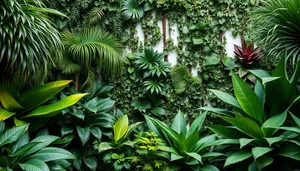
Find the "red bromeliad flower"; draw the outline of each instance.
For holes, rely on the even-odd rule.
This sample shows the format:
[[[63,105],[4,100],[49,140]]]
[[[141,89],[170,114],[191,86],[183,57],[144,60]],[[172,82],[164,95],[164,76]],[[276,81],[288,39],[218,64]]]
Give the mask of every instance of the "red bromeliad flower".
[[[242,47],[238,46],[239,45],[234,45],[234,52],[235,54],[240,60],[244,66],[249,66],[258,61],[263,57],[263,53],[261,52],[261,48],[255,48],[254,50],[254,43],[252,43],[248,45],[246,44],[245,39],[242,44]]]

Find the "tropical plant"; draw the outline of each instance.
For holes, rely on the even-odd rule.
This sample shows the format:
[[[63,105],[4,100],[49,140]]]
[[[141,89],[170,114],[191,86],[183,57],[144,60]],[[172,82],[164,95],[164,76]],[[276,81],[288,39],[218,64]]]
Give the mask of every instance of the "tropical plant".
[[[256,63],[263,57],[263,53],[261,52],[261,48],[257,47],[258,48],[254,48],[254,43],[247,44],[245,40],[243,40],[242,45],[242,47],[238,46],[239,45],[234,45],[234,52],[237,58],[240,60],[244,67],[248,68],[250,66]]]
[[[65,48],[63,55],[63,59],[60,65],[61,70],[65,74],[76,74],[76,80],[75,89],[78,90],[79,86],[80,74],[83,74],[87,80],[83,83],[83,86],[88,83],[91,87],[94,83],[95,79],[95,71],[99,68],[104,72],[111,74],[117,73],[121,71],[123,60],[121,55],[122,51],[122,46],[114,36],[108,33],[102,32],[99,28],[93,27],[85,30],[76,35],[68,31],[63,33],[62,38]]]
[[[142,4],[137,0],[124,0],[122,6],[122,12],[124,20],[130,20],[128,19],[137,20],[143,17],[144,13],[144,5]]]
[[[177,170],[181,168],[195,170],[219,170],[218,168],[210,164],[209,165],[209,160],[219,157],[223,156],[223,153],[214,152],[210,151],[210,148],[217,139],[216,135],[210,135],[202,138],[198,135],[206,116],[206,112],[202,114],[196,118],[189,128],[182,112],[179,111],[175,117],[173,121],[171,127],[165,123],[158,120],[145,115],[147,123],[149,129],[159,135],[167,142],[167,146],[164,146],[159,149],[171,153],[170,161],[175,165],[177,165]]]
[[[29,135],[26,131],[29,125],[30,124],[26,124],[21,126],[16,126],[9,129],[5,130],[5,125],[4,121],[0,121],[0,170],[7,171],[19,170],[34,171],[46,171],[62,169],[69,167],[71,164],[67,160],[76,158],[68,151],[61,148],[53,147],[49,147],[60,138],[55,136],[49,135],[41,135],[37,137],[30,141]]]
[[[300,19],[300,17],[298,14],[298,10],[300,6],[300,2],[297,0],[266,0],[268,1],[263,1],[263,5],[255,10],[253,15],[252,20],[257,28],[254,29],[257,33],[256,39],[258,43],[268,51],[268,56],[274,56],[278,58],[281,57],[287,50],[287,58],[293,62],[293,65],[295,65],[299,59],[300,53],[300,45],[298,39],[300,32],[300,28],[298,27]]]
[[[113,140],[110,142],[101,142],[98,147],[99,153],[104,153],[103,161],[107,164],[107,163],[112,164],[115,170],[119,171],[123,169],[128,169],[132,166],[130,165],[131,161],[131,157],[133,154],[134,142],[130,141],[129,137],[131,133],[135,128],[141,124],[141,122],[139,122],[129,125],[128,115],[124,115],[118,119],[114,126],[114,133]]]
[[[106,137],[112,137],[112,132],[113,124],[115,121],[115,117],[112,110],[116,101],[111,100],[108,96],[109,91],[114,87],[112,86],[107,86],[95,83],[93,90],[89,94],[84,97],[75,105],[65,109],[62,112],[62,117],[57,118],[57,122],[51,125],[48,125],[49,128],[60,128],[56,131],[56,135],[61,136],[61,140],[56,144],[59,144],[66,149],[73,153],[73,154],[77,159],[73,161],[73,167],[79,170],[95,170],[99,167],[98,160],[97,156],[98,156],[97,150],[95,150],[94,145],[99,143],[108,138]],[[67,95],[75,93],[81,93],[72,89],[61,94],[61,98],[63,98]]]
[[[57,115],[64,109],[75,104],[79,100],[86,95],[85,93],[79,94],[75,94],[68,96],[57,102],[46,104],[49,101],[58,93],[64,89],[71,81],[67,80],[60,81],[56,81],[48,83],[43,85],[37,86],[19,94],[19,90],[14,90],[14,92],[9,92],[5,90],[0,90],[0,101],[2,105],[0,108],[0,120],[6,120],[14,116],[14,121],[17,126],[22,125],[26,123],[31,123],[29,129],[32,130],[39,128],[46,123],[52,117]]]
[[[166,144],[161,138],[159,138],[157,134],[153,132],[141,132],[137,134],[136,133],[134,141],[136,148],[135,146],[135,151],[136,155],[133,156],[131,160],[132,165],[131,163],[133,169],[135,170],[140,171],[165,171],[170,170],[167,162],[169,159],[169,155],[168,153],[161,150]]]
[[[47,8],[38,0],[4,0],[0,2],[1,11],[0,16],[1,23],[0,30],[1,43],[0,54],[0,73],[6,81],[10,80],[15,74],[19,74],[25,81],[32,82],[40,82],[44,80],[48,73],[47,73],[53,63],[54,59],[52,54],[63,47],[60,39],[60,35],[50,18],[47,14],[52,14],[61,16],[65,16],[63,14],[55,10]]]
[[[228,158],[226,159],[224,167],[243,162],[236,167],[242,170],[247,169],[253,171],[265,169],[290,170],[293,166],[285,163],[292,162],[292,160],[282,159],[281,156],[298,160],[300,159],[285,149],[296,150],[300,147],[294,148],[293,144],[299,142],[297,137],[291,135],[291,133],[280,131],[279,127],[283,126],[286,120],[287,115],[291,108],[300,98],[299,93],[295,92],[295,84],[299,78],[300,71],[298,67],[291,80],[287,79],[285,67],[286,67],[286,58],[283,57],[271,77],[267,72],[260,70],[250,71],[259,77],[253,89],[245,82],[241,79],[233,72],[231,72],[234,91],[236,97],[218,90],[210,90],[220,99],[233,107],[233,112],[225,109],[203,107],[202,109],[216,113],[220,115],[219,117],[233,126],[223,126],[217,125],[208,127],[211,131],[225,138],[216,142],[217,145],[218,142],[235,146],[240,145],[239,149],[232,150],[227,153]]]

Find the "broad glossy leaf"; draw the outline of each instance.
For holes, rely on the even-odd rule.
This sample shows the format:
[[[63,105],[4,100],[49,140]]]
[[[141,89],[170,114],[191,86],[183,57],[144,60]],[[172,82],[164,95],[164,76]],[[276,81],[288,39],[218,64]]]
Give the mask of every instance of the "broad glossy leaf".
[[[252,153],[255,160],[256,160],[260,157],[266,154],[267,153],[271,152],[273,149],[274,148],[262,147],[256,147],[252,148]]]
[[[224,167],[240,162],[245,160],[251,157],[252,155],[253,154],[249,151],[247,150],[241,150],[239,151],[238,151],[234,153],[233,153],[226,159]]]
[[[70,96],[69,96],[55,103],[49,104],[50,105],[41,106],[35,109],[27,115],[24,117],[52,117],[58,114],[59,114],[60,111],[75,104],[76,103],[83,97],[88,94],[75,94]]]
[[[16,126],[20,126],[28,124],[28,123],[22,120],[20,120],[15,117],[14,118],[14,122]],[[28,129],[28,128],[27,127],[27,129]]]
[[[112,143],[106,142],[102,142],[101,144],[100,142],[98,149],[99,153],[109,150],[114,148]]]
[[[90,131],[93,136],[99,141],[101,141],[102,135],[102,131],[99,129],[101,128],[99,128],[95,126],[96,127],[91,128],[91,130]]]
[[[88,141],[90,137],[90,128],[88,126],[82,127],[76,126],[77,132],[78,135],[83,145],[86,144],[87,140]]]
[[[71,127],[67,126],[62,126],[61,129],[61,135],[62,137],[73,132],[75,130]]]
[[[266,136],[269,137],[273,135],[278,129],[274,129],[280,127],[285,121],[287,116],[287,112],[282,112],[284,113],[278,114],[272,117],[263,123],[262,128],[263,131]]]
[[[242,109],[241,105],[239,103],[236,98],[229,94],[218,90],[215,90],[209,89],[209,91],[213,92],[217,97],[226,103],[231,105],[237,108]]]
[[[275,143],[279,142],[285,139],[283,136],[279,136],[281,137],[277,137],[265,138],[269,145],[270,146]]]
[[[43,149],[53,142],[59,138],[60,137],[49,135],[42,135],[44,136],[40,136],[35,138],[30,142],[39,142],[39,144],[35,146],[25,153],[23,156],[27,156],[40,150],[41,149]]]
[[[128,117],[129,116],[125,115],[121,117],[120,117],[116,123],[115,122],[114,129],[114,138],[115,142],[116,142],[123,137],[126,133],[128,129],[129,121],[128,122]]]
[[[63,81],[58,81],[52,82],[39,86],[33,88],[21,94],[18,100],[19,104],[23,106],[25,109],[25,110],[21,112],[25,112],[34,108],[44,103],[52,98],[58,93],[66,87],[71,81],[72,80],[61,80]]]
[[[240,78],[233,72],[231,72],[232,76],[232,80],[234,88],[234,92],[237,99],[243,110],[251,117],[255,119],[260,123],[263,123],[264,118],[263,109],[263,108],[258,98],[249,85]]]
[[[239,141],[240,145],[240,149],[241,149],[245,146],[254,141],[256,139],[254,139],[240,138]]]
[[[23,170],[28,171],[50,171],[49,168],[45,163],[41,161],[36,159],[31,159],[33,160],[29,160],[24,163],[19,163],[19,165]]]
[[[35,146],[39,144],[39,142],[32,142],[28,143],[24,145],[19,148],[13,153],[10,155],[8,155],[12,157],[24,155],[26,152]]]
[[[235,126],[246,134],[254,138],[260,138],[264,137],[264,135],[262,131],[261,132],[261,127],[254,121],[246,117],[238,115],[237,114],[235,118],[223,117],[219,117],[226,121],[230,123]]]
[[[90,111],[95,113],[100,112],[104,112],[109,110],[114,106],[115,102],[115,101],[110,99],[110,98],[101,99],[97,97],[94,98],[88,101],[84,104],[84,107]]]
[[[12,149],[11,153],[15,153],[15,151],[19,149],[19,148],[23,146],[29,142],[29,133],[27,132],[25,132],[21,138],[20,138],[16,141],[12,143]]]
[[[262,86],[261,82],[257,81],[256,82],[255,86],[254,91],[260,102],[263,107],[264,107],[265,99],[265,91],[263,85]]]
[[[272,157],[265,155],[261,157],[256,160],[256,164],[259,171],[266,167],[267,166],[273,163],[274,159]]]
[[[171,152],[171,157],[170,161],[174,161],[179,160],[185,157],[172,153]]]
[[[138,122],[134,123],[130,125],[129,126],[127,131],[124,137],[122,138],[125,138],[129,136],[131,132],[135,129],[141,124],[143,123],[141,122]]]
[[[22,109],[24,108],[16,101],[14,97],[11,96],[8,92],[4,91],[0,91],[0,101],[5,109],[12,113]]]
[[[178,134],[183,133],[183,134],[185,137],[187,132],[187,128],[186,121],[184,115],[181,111],[179,111],[176,116],[175,116],[171,126],[172,129],[178,133]]]
[[[202,166],[200,167],[200,171],[219,171],[219,170],[216,166],[207,164],[207,165]]]
[[[0,120],[2,121],[7,119],[16,114],[16,113],[9,112],[9,111],[4,109],[0,107]]]
[[[96,170],[98,165],[98,161],[96,157],[92,156],[91,157],[85,158],[83,160],[86,165],[90,170],[95,171]]]
[[[202,158],[199,154],[191,152],[186,152],[187,155],[197,160],[202,164],[204,164],[202,162]]]
[[[257,77],[261,78],[266,77],[270,77],[270,74],[267,72],[263,70],[247,70],[256,76]]]
[[[68,151],[61,148],[52,147],[48,147],[40,150],[36,153],[30,156],[28,159],[37,159],[44,162],[59,160],[66,159],[75,159],[75,156],[71,153]]]
[[[11,143],[18,140],[25,132],[27,127],[28,127],[28,125],[24,125],[22,126],[18,126],[11,128],[6,131],[1,135],[0,136],[0,147],[7,144]]]

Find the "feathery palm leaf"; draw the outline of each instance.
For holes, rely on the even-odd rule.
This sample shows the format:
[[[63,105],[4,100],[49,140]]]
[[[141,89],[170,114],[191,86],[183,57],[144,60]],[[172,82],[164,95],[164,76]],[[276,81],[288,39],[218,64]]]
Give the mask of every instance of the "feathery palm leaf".
[[[93,7],[89,14],[89,24],[92,25],[96,25],[100,23],[104,16],[104,14],[103,9],[98,7],[94,7],[94,9]]]
[[[49,67],[53,62],[53,57],[58,55],[52,55],[55,49],[60,49],[62,46],[59,33],[50,19],[47,15],[47,13],[63,16],[61,13],[55,10],[45,8],[41,2],[36,0],[4,0],[0,2],[0,45],[1,43],[0,52],[0,72],[4,79],[11,77],[12,71],[16,71],[22,75],[25,80],[42,80],[46,77]]]
[[[287,57],[293,62],[294,66],[299,59],[300,53],[300,17],[299,13],[300,5],[300,0],[267,0],[262,7],[255,11],[252,19],[256,27],[258,27],[258,33],[257,37],[258,42],[266,48],[269,52],[269,56],[281,57],[287,49]]]

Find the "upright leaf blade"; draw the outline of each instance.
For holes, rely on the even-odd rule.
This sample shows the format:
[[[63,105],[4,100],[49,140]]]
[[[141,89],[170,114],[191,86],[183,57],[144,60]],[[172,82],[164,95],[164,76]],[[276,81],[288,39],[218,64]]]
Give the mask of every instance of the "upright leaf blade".
[[[86,144],[90,137],[90,128],[88,126],[82,127],[76,126],[78,135],[83,145]]]
[[[128,129],[129,121],[128,122],[128,117],[129,116],[125,115],[121,117],[120,117],[114,126],[114,138],[115,142],[116,142],[124,136]]]
[[[187,130],[186,125],[186,121],[182,112],[180,110],[175,117],[172,123],[171,128],[177,132],[178,134],[183,133],[184,137],[186,134]]]
[[[263,123],[264,118],[263,109],[263,108],[258,98],[249,85],[240,78],[233,72],[231,72],[232,74],[232,80],[234,88],[234,92],[237,99],[243,110],[251,117],[255,119],[260,123]]]

